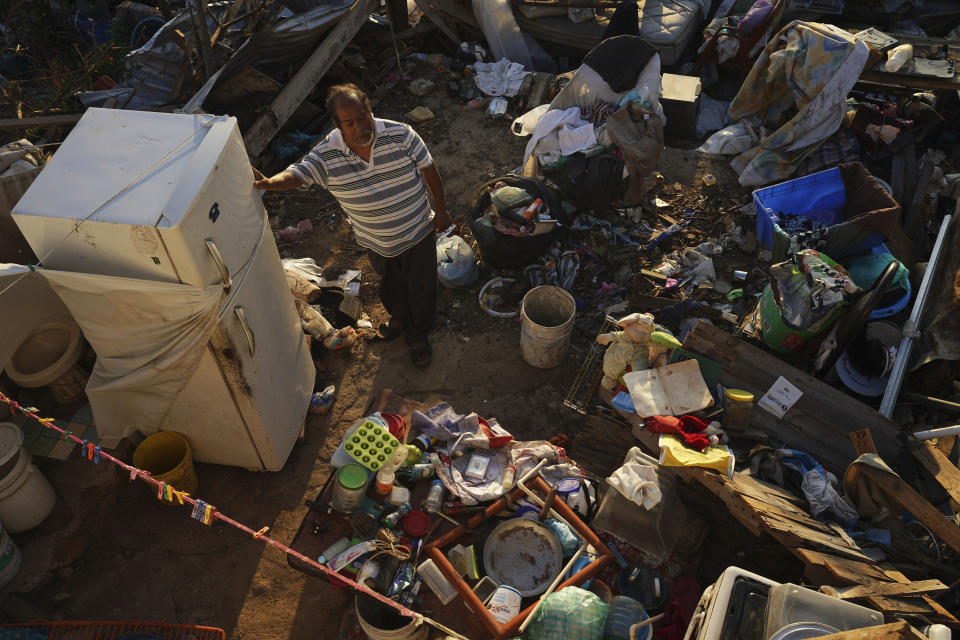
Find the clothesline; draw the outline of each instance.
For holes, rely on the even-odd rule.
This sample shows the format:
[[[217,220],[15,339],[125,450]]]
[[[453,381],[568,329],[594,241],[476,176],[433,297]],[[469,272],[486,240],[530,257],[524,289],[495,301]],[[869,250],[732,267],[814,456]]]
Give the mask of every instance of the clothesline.
[[[33,407],[23,407],[19,403],[0,392],[0,402],[6,403],[13,412],[21,412],[44,426],[61,434],[64,440],[72,441],[80,445],[82,454],[94,463],[99,463],[100,458],[106,459],[129,472],[131,482],[139,478],[158,489],[158,498],[189,505],[194,508],[192,517],[208,525],[212,524],[213,520],[219,520],[295,557],[328,577],[333,583],[353,588],[396,610],[400,614],[412,618],[419,624],[426,623],[454,637],[466,639],[443,625],[396,602],[336,572],[280,542],[266,535],[270,527],[266,526],[256,530],[227,516],[211,505],[152,477],[150,472],[131,465],[102,450],[99,446],[75,436],[67,429],[62,428],[53,423],[53,419],[40,417],[37,409]]]

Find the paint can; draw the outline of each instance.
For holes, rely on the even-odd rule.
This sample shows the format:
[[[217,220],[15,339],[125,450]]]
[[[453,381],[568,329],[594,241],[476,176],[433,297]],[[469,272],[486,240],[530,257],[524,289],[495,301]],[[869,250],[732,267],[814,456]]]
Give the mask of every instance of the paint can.
[[[519,591],[513,587],[504,585],[500,585],[493,593],[487,605],[488,610],[491,612],[492,616],[502,624],[506,624],[519,613],[522,597]]]

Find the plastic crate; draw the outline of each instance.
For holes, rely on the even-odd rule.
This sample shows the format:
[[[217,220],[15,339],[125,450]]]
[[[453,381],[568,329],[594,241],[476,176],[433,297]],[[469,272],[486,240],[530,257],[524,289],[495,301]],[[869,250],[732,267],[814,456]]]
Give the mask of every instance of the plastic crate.
[[[900,212],[900,206],[861,163],[854,162],[754,191],[753,195],[757,218],[757,236],[760,246],[775,250],[774,236],[778,229],[781,214],[790,214],[822,221],[832,213],[835,225],[853,223],[860,227],[854,242],[834,247],[814,247],[834,259],[870,249],[884,241],[884,235],[868,228],[884,221],[886,230],[896,227]],[[773,255],[774,260],[786,259],[786,255]]]
[[[203,626],[170,624],[163,622],[125,621],[50,621],[0,625],[0,639],[6,635],[3,630],[10,630],[24,629],[47,634],[47,640],[114,640],[123,635],[133,633],[154,635],[169,640],[225,640],[226,635],[223,629]],[[13,637],[12,633],[8,631],[7,637]]]
[[[772,248],[774,228],[780,221],[779,214],[790,214],[805,217],[819,218],[823,210],[832,211],[836,218],[846,203],[845,188],[839,166],[830,169],[754,191],[753,196],[757,217],[757,236],[759,244],[767,248]],[[807,216],[811,211],[814,216]]]

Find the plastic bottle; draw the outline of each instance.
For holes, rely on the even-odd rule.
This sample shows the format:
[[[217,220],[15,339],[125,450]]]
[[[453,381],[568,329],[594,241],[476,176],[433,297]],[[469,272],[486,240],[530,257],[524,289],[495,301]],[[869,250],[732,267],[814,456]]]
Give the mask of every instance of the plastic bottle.
[[[439,479],[434,479],[431,483],[430,489],[428,495],[423,504],[423,509],[428,513],[436,513],[441,509],[445,488],[441,480]]]
[[[318,564],[324,564],[330,558],[332,558],[338,555],[349,547],[350,543],[349,539],[345,537],[341,537],[324,550],[317,559]]]
[[[501,483],[502,491],[505,493],[513,487],[516,472],[516,468],[514,464],[509,464],[505,467],[503,479]]]
[[[610,602],[610,607],[603,634],[604,640],[630,640],[630,626],[642,621],[647,615],[642,604],[634,599],[624,596],[614,596]],[[641,640],[647,636],[638,634],[637,640]]]
[[[400,445],[395,452],[389,461],[378,471],[374,485],[375,499],[383,500],[391,493],[395,479],[395,472],[405,461],[407,457],[406,445]]]
[[[891,49],[887,54],[887,59],[885,63],[885,69],[887,72],[894,73],[901,69],[903,65],[913,57],[913,46],[910,44],[904,44]]]
[[[476,97],[465,104],[464,109],[477,109],[483,106],[484,99],[481,97]]]

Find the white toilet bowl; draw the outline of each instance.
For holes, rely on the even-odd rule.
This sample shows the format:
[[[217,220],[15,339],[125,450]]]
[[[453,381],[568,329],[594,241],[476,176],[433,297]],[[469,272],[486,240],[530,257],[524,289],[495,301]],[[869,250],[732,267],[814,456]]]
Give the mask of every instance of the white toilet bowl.
[[[12,284],[3,294],[3,311],[0,315],[0,367],[19,387],[34,388],[50,385],[72,369],[83,353],[84,343],[82,332],[67,308],[42,276],[34,272],[23,274],[21,270],[0,265],[0,291]]]

